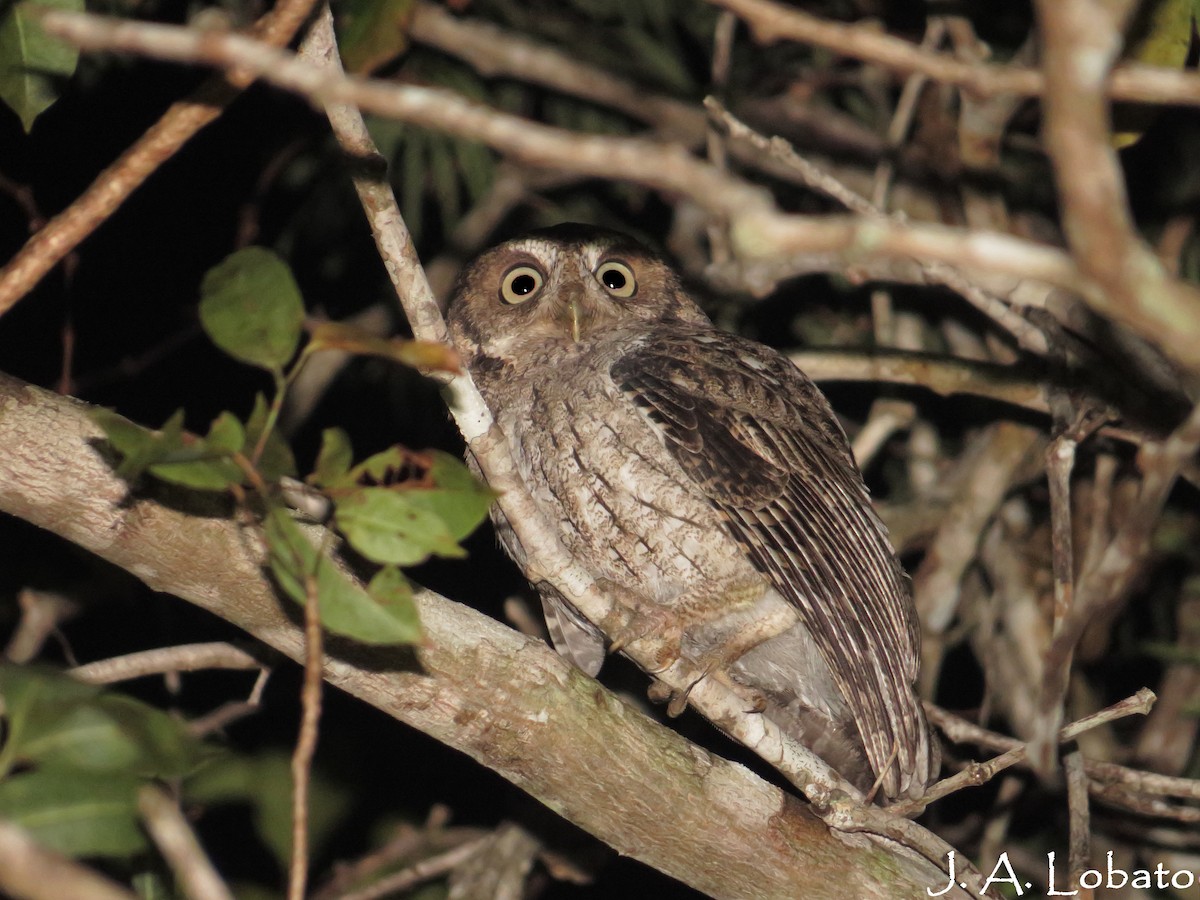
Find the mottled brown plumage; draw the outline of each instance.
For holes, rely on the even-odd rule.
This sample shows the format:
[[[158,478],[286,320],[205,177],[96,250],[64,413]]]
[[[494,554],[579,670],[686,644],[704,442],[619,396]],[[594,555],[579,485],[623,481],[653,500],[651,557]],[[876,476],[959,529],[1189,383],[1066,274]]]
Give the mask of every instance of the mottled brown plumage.
[[[600,668],[606,639],[657,641],[665,666],[681,653],[704,671],[718,670],[761,693],[767,714],[865,790],[879,777],[886,797],[918,796],[936,773],[938,755],[913,687],[918,668],[918,634],[907,584],[864,486],[843,432],[823,395],[792,363],[769,347],[717,330],[683,289],[670,267],[639,244],[617,233],[578,226],[561,226],[505,243],[479,256],[462,274],[449,310],[455,343],[511,445],[518,467],[537,504],[558,527],[563,545],[628,612],[621,633],[604,635],[545,584],[538,584],[555,646],[592,674]],[[524,552],[502,520],[497,522],[504,546],[523,567]]]

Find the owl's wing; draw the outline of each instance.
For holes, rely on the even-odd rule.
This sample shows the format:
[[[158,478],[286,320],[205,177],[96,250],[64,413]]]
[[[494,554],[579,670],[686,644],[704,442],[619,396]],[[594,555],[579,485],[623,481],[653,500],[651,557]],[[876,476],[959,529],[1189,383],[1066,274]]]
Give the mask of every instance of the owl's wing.
[[[614,381],[661,431],[667,449],[714,504],[750,560],[798,610],[843,693],[858,726],[869,761],[877,773],[886,772],[883,787],[891,797],[906,791],[909,773],[916,773],[919,791],[931,764],[927,727],[912,686],[918,672],[919,636],[908,589],[882,524],[871,505],[844,434],[824,396],[789,360],[763,346],[716,330],[673,329],[654,332],[610,368]]]
[[[606,642],[601,632],[574,609],[558,590],[547,582],[541,582],[536,585],[541,599],[547,630],[556,651],[592,677],[599,673],[606,655]],[[491,515],[498,539],[510,557],[524,570],[526,565],[526,554],[507,519],[497,505],[492,504]],[[474,456],[469,453],[467,457],[468,466],[477,478],[482,479],[482,473]]]

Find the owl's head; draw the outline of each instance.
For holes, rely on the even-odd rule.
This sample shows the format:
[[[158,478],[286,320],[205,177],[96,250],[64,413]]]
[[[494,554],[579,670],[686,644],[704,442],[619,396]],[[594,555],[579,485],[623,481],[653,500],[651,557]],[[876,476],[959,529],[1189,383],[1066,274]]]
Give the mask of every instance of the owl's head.
[[[551,343],[567,349],[585,344],[615,327],[667,321],[707,322],[705,315],[683,289],[677,276],[666,262],[642,244],[619,232],[576,224],[565,224],[523,235],[485,251],[462,270],[451,299],[447,318],[457,347],[468,357],[516,358]]]

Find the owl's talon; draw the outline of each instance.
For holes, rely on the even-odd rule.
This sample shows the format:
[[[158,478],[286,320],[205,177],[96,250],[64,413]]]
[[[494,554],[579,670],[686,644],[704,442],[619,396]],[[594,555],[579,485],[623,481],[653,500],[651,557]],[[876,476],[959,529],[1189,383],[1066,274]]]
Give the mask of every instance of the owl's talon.
[[[669,622],[667,614],[656,610],[649,612],[634,612],[624,625],[616,630],[609,646],[609,653],[616,653],[640,641],[646,641],[648,645],[643,654],[648,674],[654,675],[671,667],[681,657],[682,630],[674,623]]]
[[[690,693],[696,682],[681,691],[673,692],[670,700],[667,706],[667,713],[669,717],[674,718],[682,714],[686,709]]]

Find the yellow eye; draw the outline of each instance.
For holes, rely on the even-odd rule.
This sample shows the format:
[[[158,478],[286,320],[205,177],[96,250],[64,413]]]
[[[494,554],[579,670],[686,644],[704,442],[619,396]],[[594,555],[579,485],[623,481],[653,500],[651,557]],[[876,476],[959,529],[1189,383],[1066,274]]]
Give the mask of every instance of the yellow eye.
[[[523,303],[535,297],[540,291],[544,283],[544,276],[538,269],[530,265],[523,264],[515,266],[504,275],[500,289],[500,295],[503,302],[510,305],[515,305]]]
[[[632,297],[636,292],[637,286],[636,279],[632,270],[626,263],[616,260],[610,260],[600,264],[595,273],[597,278],[610,294],[622,298]]]

